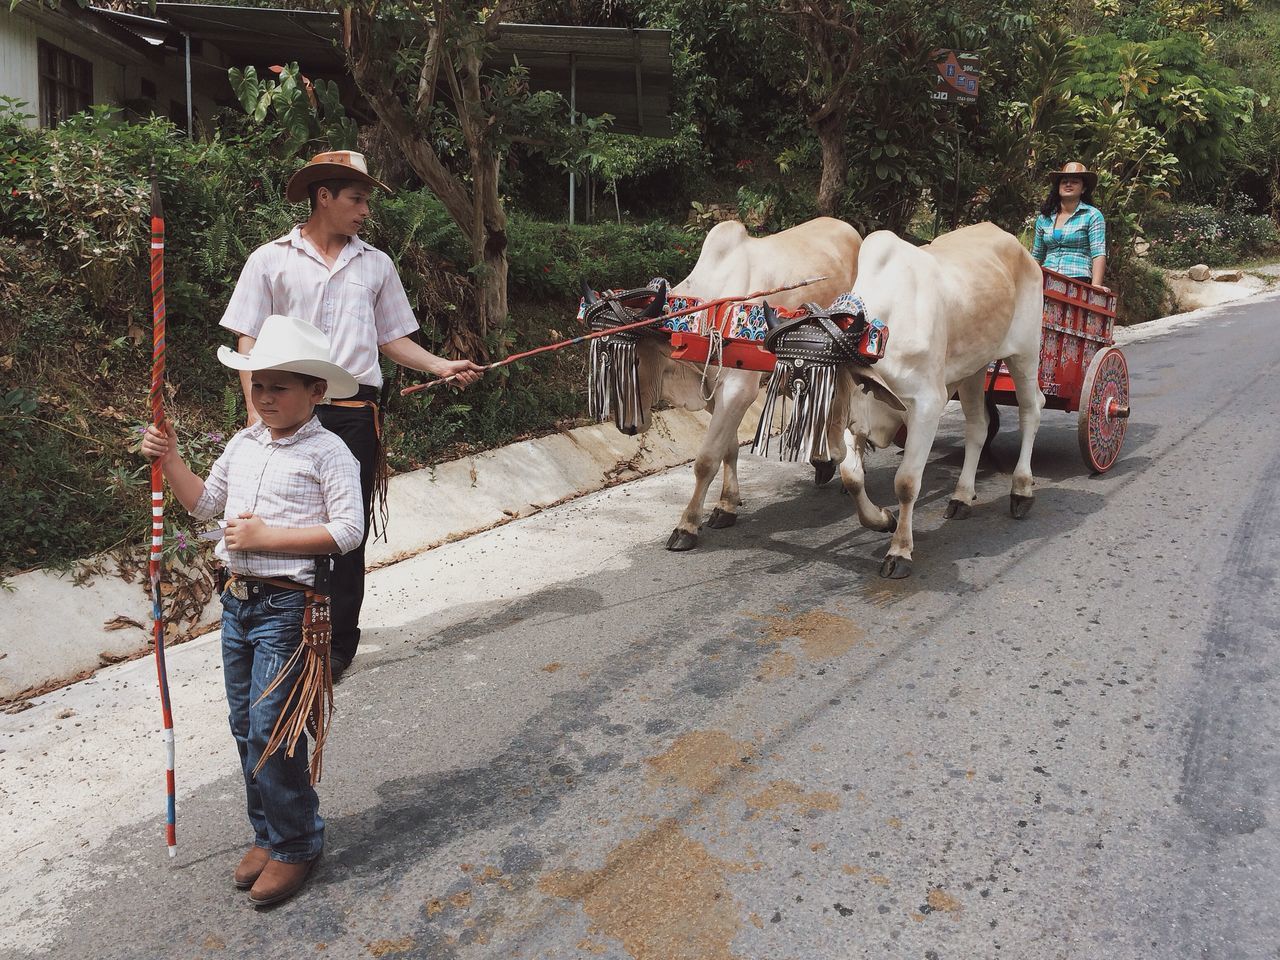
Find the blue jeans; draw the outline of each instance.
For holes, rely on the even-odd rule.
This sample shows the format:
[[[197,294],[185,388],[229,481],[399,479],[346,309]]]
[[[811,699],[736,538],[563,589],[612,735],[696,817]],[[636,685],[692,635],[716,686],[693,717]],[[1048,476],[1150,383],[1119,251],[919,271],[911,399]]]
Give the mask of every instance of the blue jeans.
[[[320,816],[318,796],[309,781],[307,736],[303,733],[291,758],[283,747],[268,759],[255,779],[253,774],[301,668],[301,657],[290,674],[265,701],[258,702],[263,690],[269,686],[300,644],[305,595],[302,591],[283,591],[242,602],[227,592],[223,594],[222,645],[225,684],[230,714],[230,726],[238,748],[246,787],[248,816],[254,831],[254,844],[270,850],[272,859],[288,863],[306,862],[321,853],[325,823]]]

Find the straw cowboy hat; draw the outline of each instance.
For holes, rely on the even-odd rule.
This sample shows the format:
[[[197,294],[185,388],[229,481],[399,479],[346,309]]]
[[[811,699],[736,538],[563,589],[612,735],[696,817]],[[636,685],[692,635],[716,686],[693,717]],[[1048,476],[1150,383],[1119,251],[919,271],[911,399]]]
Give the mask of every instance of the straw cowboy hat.
[[[271,315],[264,321],[255,343],[247,355],[239,353],[226,346],[220,346],[216,354],[220,362],[233,369],[251,371],[274,370],[294,372],[322,379],[328,382],[324,400],[338,399],[355,395],[359,386],[355,378],[330,360],[329,342],[325,334],[304,320],[281,315]]]
[[[367,186],[391,192],[386,185],[369,175],[364,154],[353,151],[343,150],[318,153],[290,178],[286,190],[286,199],[290,202],[305,202],[308,198],[308,185],[322,180],[337,179],[356,180]]]
[[[1087,189],[1093,189],[1097,182],[1097,174],[1090,172],[1083,163],[1073,161],[1066,163],[1060,171],[1053,171],[1048,174],[1048,178],[1056,185],[1059,180],[1065,176],[1080,177]]]

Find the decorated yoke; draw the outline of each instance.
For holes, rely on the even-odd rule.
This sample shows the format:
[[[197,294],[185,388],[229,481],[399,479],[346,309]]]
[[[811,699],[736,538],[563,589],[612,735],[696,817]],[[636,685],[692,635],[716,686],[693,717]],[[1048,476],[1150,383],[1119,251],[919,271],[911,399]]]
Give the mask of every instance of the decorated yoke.
[[[598,421],[612,417],[623,432],[635,433],[641,415],[636,347],[641,337],[659,337],[671,344],[671,359],[704,364],[704,390],[709,367],[771,372],[763,422],[771,423],[774,401],[790,397],[794,402],[792,428],[784,432],[783,457],[826,456],[825,434],[821,430],[834,393],[836,367],[842,363],[871,364],[884,355],[889,331],[881,321],[869,317],[861,299],[852,292],[840,295],[828,309],[809,302],[797,309],[776,309],[765,304],[707,301],[687,296],[668,297],[666,280],[655,279],[646,287],[628,291],[608,291],[599,296],[587,289],[578,313],[596,332],[620,327],[617,333],[591,341],[588,394],[590,412]],[[635,328],[647,315],[655,318],[652,327]],[[672,317],[705,304],[707,309]]]

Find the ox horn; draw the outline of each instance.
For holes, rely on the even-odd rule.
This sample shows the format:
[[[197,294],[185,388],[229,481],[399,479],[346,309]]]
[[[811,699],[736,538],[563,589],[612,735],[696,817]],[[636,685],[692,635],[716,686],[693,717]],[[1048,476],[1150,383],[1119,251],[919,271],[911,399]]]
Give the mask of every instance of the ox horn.
[[[581,281],[583,297],[586,306],[591,306],[600,300],[588,282],[585,279]]]
[[[659,284],[656,295],[650,303],[640,315],[642,319],[649,318],[656,318],[662,315],[665,310],[667,294],[667,287],[665,281]]]
[[[767,329],[771,332],[781,325],[781,321],[779,319],[776,311],[770,306],[767,301],[762,301],[762,308]]]

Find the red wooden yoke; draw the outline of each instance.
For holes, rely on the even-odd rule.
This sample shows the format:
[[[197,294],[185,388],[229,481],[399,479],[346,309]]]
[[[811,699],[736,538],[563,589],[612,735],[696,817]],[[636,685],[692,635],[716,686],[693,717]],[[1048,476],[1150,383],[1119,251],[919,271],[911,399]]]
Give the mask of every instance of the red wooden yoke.
[[[1116,295],[1109,290],[1042,268],[1044,287],[1043,330],[1040,363],[1040,383],[1048,407],[1073,411],[1080,407],[1082,385],[1087,367],[1099,349],[1114,344]],[[720,363],[729,368],[773,372],[777,357],[762,346],[767,330],[761,305],[749,303],[727,303],[708,310],[668,320],[659,327],[669,334],[673,359],[700,364],[715,363],[713,340],[720,339]],[[1016,404],[1012,379],[1001,363],[996,363],[988,381],[989,391],[996,403]],[[674,312],[698,305],[701,299],[678,295],[669,297],[665,309]],[[793,319],[805,315],[804,309],[776,309],[781,320]],[[586,306],[580,306],[580,318]]]

